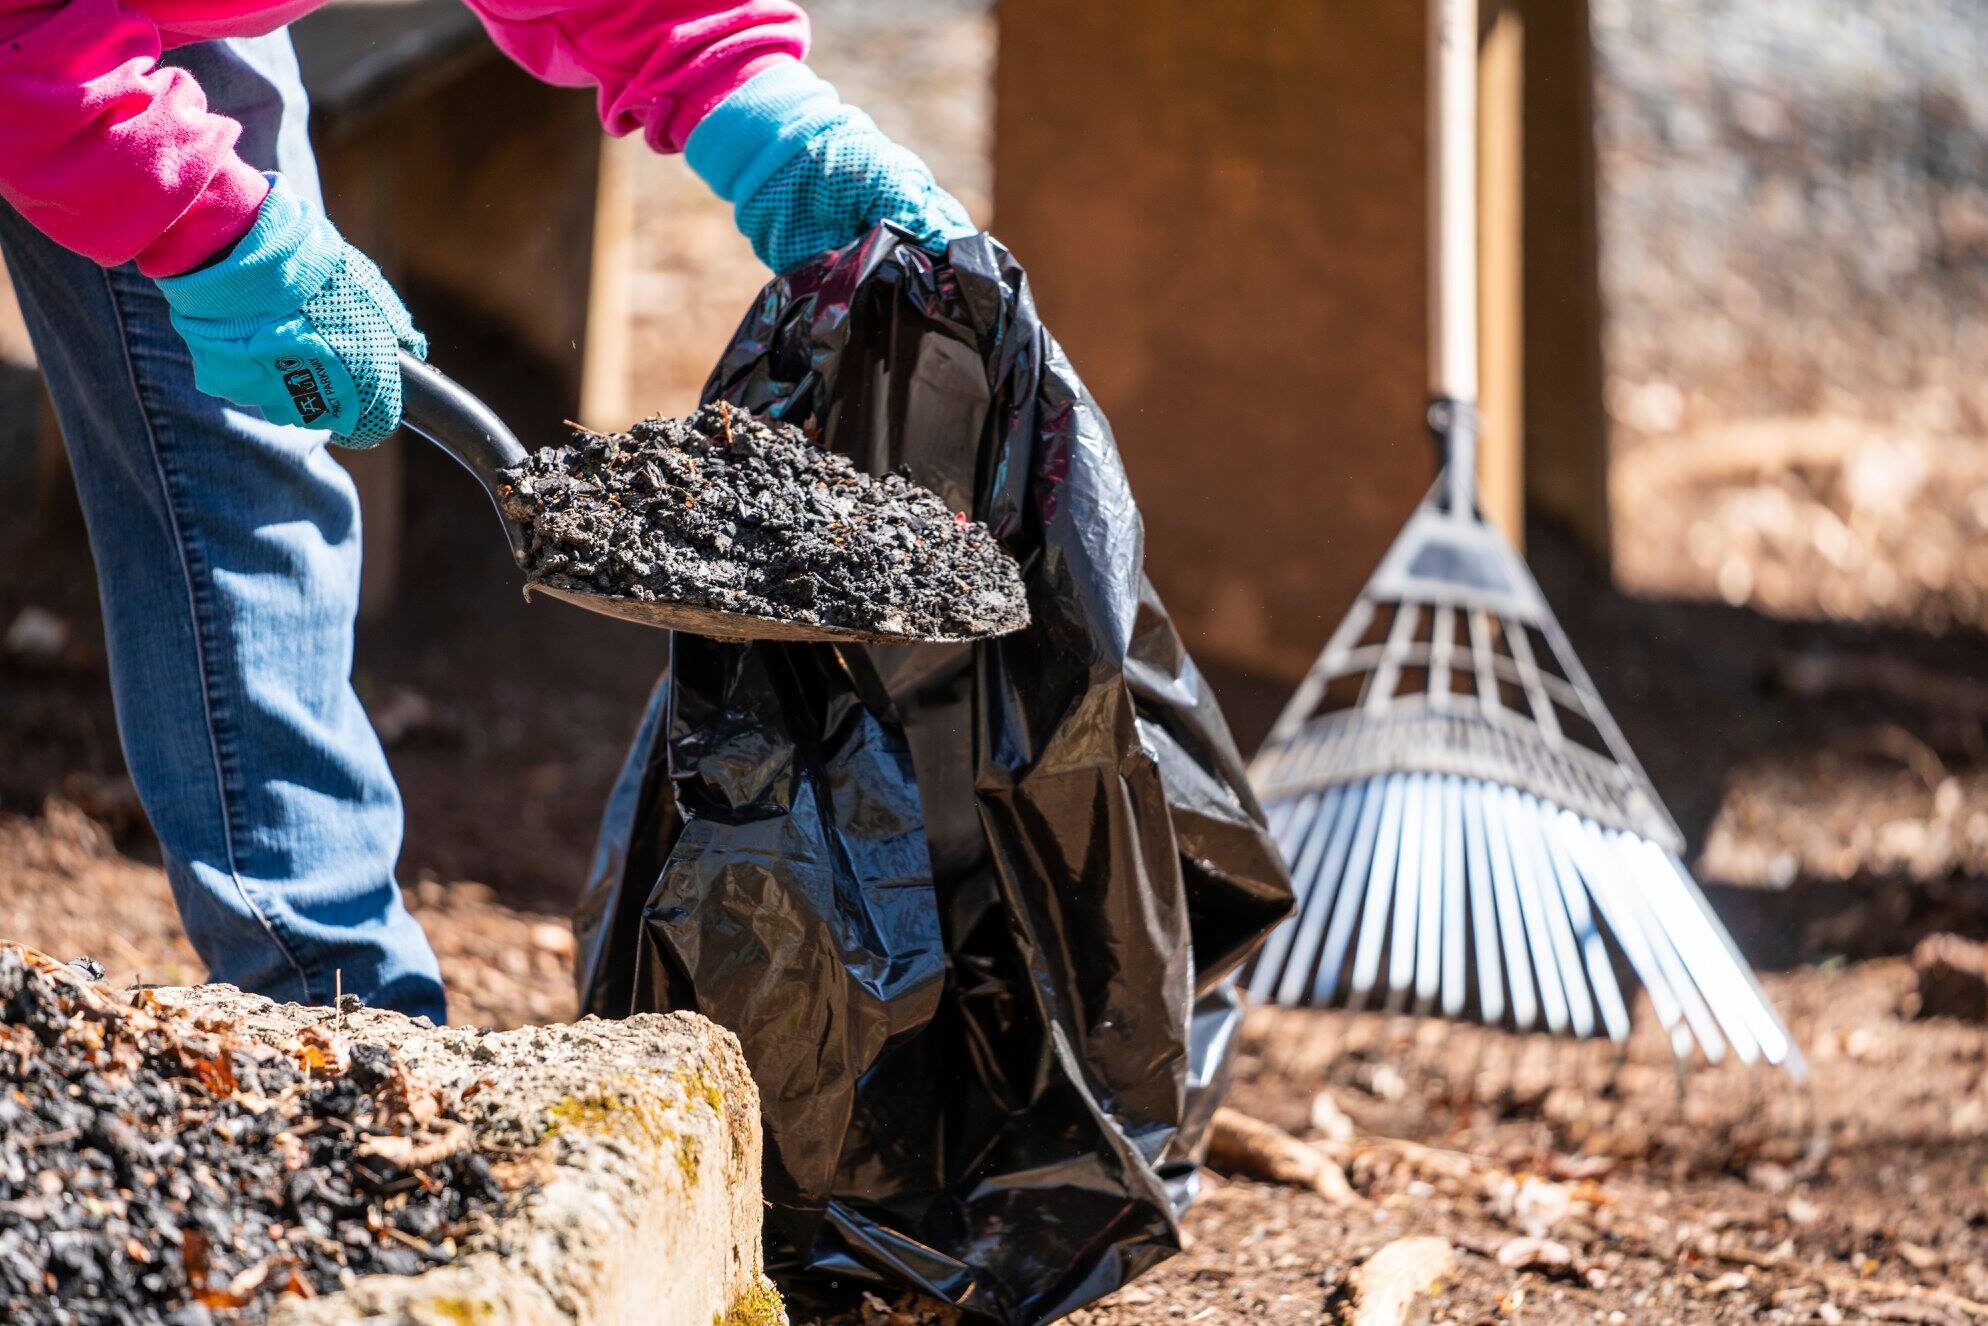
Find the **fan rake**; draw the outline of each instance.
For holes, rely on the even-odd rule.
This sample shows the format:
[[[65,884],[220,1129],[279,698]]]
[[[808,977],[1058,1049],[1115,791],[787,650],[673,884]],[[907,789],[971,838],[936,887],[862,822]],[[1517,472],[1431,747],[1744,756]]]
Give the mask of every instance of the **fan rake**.
[[[1292,867],[1295,912],[1270,936],[1244,979],[1252,997],[1285,1005],[1380,1006],[1625,1042],[1632,1024],[1621,972],[1642,983],[1677,1055],[1771,1063],[1801,1074],[1801,1056],[1679,856],[1684,840],[1621,735],[1521,558],[1476,509],[1474,145],[1475,7],[1471,0],[1434,0],[1435,262],[1432,426],[1446,457],[1445,474],[1393,544],[1280,718],[1251,768],[1271,829]]]
[[[1284,712],[1251,769],[1274,835],[1292,866],[1296,911],[1269,938],[1246,979],[1252,997],[1289,1005],[1376,1005],[1580,1035],[1629,1036],[1630,1011],[1616,971],[1618,954],[1644,987],[1677,1053],[1774,1063],[1799,1071],[1799,1054],[1678,855],[1683,842],[1521,560],[1474,511],[1459,515],[1433,496],[1412,517]]]

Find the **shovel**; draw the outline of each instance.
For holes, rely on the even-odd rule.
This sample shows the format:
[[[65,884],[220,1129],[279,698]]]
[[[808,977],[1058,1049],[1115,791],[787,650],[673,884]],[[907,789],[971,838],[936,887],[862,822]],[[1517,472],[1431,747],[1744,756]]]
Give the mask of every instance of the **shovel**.
[[[488,405],[434,367],[401,351],[404,425],[448,453],[474,475],[496,506],[515,560],[522,569],[528,547],[526,530],[504,513],[499,494],[504,482],[502,471],[527,459],[527,450]],[[527,577],[525,594],[542,593],[599,614],[648,626],[680,630],[723,641],[775,640],[805,642],[893,644],[960,643],[963,637],[941,637],[803,622],[691,604],[641,600],[562,587]]]

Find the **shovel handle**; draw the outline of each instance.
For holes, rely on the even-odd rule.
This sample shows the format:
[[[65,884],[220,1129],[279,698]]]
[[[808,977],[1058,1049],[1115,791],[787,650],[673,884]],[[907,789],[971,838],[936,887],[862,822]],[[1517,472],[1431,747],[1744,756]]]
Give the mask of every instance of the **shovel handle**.
[[[514,560],[522,562],[528,544],[523,530],[505,515],[500,495],[503,470],[524,460],[528,452],[496,413],[472,393],[435,368],[403,350],[398,356],[402,383],[402,422],[407,428],[443,449],[474,475],[490,497],[503,524]]]
[[[1477,401],[1479,390],[1477,220],[1477,134],[1478,0],[1429,0],[1430,77],[1430,223],[1431,425],[1444,456],[1448,510],[1462,520],[1475,515],[1477,496]]]
[[[525,459],[527,451],[500,418],[479,398],[432,366],[402,350],[399,356],[403,395],[403,421],[406,426],[450,454],[472,472],[494,495],[502,470]]]

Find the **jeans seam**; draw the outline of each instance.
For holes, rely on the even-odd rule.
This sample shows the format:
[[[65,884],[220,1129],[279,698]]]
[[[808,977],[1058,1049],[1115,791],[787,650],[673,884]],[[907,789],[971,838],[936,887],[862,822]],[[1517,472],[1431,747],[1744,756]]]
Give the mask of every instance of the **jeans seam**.
[[[109,269],[103,269],[105,287],[113,312],[123,359],[161,491],[173,544],[178,554],[192,620],[199,687],[208,734],[228,872],[239,898],[273,941],[300,981],[304,1003],[314,1002],[310,976],[272,916],[266,912],[242,876],[237,859],[228,772],[229,762],[218,733],[212,673],[208,661],[209,648],[197,581],[190,563],[186,534],[181,527],[173,483],[160,449],[145,390],[134,362],[119,294]]]

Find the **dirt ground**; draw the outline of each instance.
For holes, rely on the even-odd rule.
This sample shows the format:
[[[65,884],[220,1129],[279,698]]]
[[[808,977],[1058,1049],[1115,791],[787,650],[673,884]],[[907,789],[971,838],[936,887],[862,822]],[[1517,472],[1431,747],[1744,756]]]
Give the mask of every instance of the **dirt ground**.
[[[1988,935],[1988,408],[1934,408],[1962,375],[1894,376],[1862,395],[1804,385],[1801,334],[1776,338],[1771,409],[1743,411],[1746,363],[1679,359],[1654,332],[1688,294],[1695,345],[1731,344],[1775,307],[1715,284],[1703,290],[1658,282],[1613,290],[1636,314],[1612,344],[1610,402],[1619,427],[1614,582],[1554,530],[1533,530],[1528,550],[1581,655],[1694,845],[1696,868],[1810,1058],[1809,1086],[1729,1067],[1675,1074],[1649,1030],[1625,1053],[1403,1019],[1259,1011],[1244,1038],[1235,1104],[1342,1154],[1361,1204],[1211,1175],[1182,1256],[1074,1321],[1088,1325],[1337,1321],[1352,1269],[1393,1238],[1435,1233],[1461,1254],[1444,1293],[1419,1303],[1416,1319],[1463,1322],[1988,1321],[1988,1036],[1979,1026],[1911,1019],[1906,951],[1929,932]],[[481,499],[437,456],[414,462],[403,614],[361,634],[357,683],[384,735],[410,810],[402,877],[444,964],[457,1020],[503,1026],[569,1015],[570,907],[587,872],[600,803],[662,654],[648,632],[520,602],[498,552],[459,535],[488,521]],[[199,977],[118,752],[86,547],[72,514],[54,513],[0,559],[0,937],[103,960],[113,976],[175,982]],[[933,159],[977,209],[986,207],[984,95],[990,27],[982,5],[842,0],[817,7],[824,70]],[[761,276],[715,204],[672,162],[639,173],[639,408],[680,412]],[[1261,734],[1282,695],[1250,677],[1215,677],[1244,744]],[[32,396],[21,348],[0,334],[0,430],[32,428]],[[1659,149],[1618,127],[1617,179]],[[1350,1139],[1315,1129],[1321,1092],[1352,1122]],[[1810,374],[1843,374],[1855,351],[1837,346]],[[912,1326],[921,1314],[884,1312],[868,1326]]]

